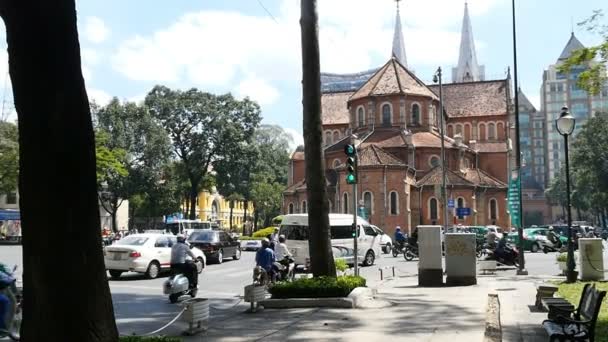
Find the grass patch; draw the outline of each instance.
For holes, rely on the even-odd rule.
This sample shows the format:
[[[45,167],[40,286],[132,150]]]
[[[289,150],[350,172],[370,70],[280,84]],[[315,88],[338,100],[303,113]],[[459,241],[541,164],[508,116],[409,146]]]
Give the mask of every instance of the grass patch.
[[[182,339],[174,337],[168,337],[160,336],[152,337],[130,336],[122,336],[119,338],[119,342],[182,342]]]
[[[317,298],[340,297],[346,297],[355,287],[366,287],[366,282],[365,278],[358,276],[341,276],[336,278],[332,277],[303,278],[290,282],[279,282],[270,287],[269,291],[273,299],[282,298]]]
[[[608,342],[608,301],[605,297],[600,309],[600,311],[596,325],[595,336],[595,341],[600,342]],[[559,287],[558,294],[566,299],[576,306],[579,306],[580,299],[585,282],[571,283],[573,284],[563,283],[558,284]],[[604,291],[608,291],[608,282],[591,282],[595,284],[597,290]]]

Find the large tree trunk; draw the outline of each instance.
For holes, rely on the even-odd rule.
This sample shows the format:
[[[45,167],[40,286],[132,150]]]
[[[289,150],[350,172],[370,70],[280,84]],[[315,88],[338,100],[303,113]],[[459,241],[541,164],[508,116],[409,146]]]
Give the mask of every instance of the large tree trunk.
[[[336,276],[336,272],[331,245],[330,234],[328,197],[326,186],[325,169],[322,144],[321,100],[320,83],[320,70],[317,4],[317,0],[301,0],[301,30],[303,77],[302,85],[303,89],[303,123],[305,142],[305,167],[306,175],[309,225],[311,229],[308,248],[316,253],[310,253],[312,271],[314,276]]]
[[[21,217],[23,229],[23,276],[24,296],[22,341],[117,341],[118,337],[111,297],[103,260],[96,181],[95,146],[88,100],[81,70],[80,50],[76,22],[75,0],[30,0],[26,1],[0,1],[0,15],[6,23],[10,73],[16,110],[18,114],[20,151],[20,172],[19,181]]]
[[[188,219],[189,218],[191,220],[195,220],[196,218],[196,203],[198,194],[197,189],[197,185],[192,184],[194,185],[191,186],[189,197],[190,200],[189,209],[190,210]]]
[[[232,230],[233,224],[233,214],[234,204],[234,200],[230,200],[229,205],[230,212],[229,213],[229,226],[230,224],[229,230]]]
[[[249,201],[246,198],[244,201],[244,207],[243,220],[246,224],[247,222],[248,206]]]
[[[257,228],[259,217],[259,210],[254,201],[254,218],[252,224],[252,230],[255,231],[257,230]]]

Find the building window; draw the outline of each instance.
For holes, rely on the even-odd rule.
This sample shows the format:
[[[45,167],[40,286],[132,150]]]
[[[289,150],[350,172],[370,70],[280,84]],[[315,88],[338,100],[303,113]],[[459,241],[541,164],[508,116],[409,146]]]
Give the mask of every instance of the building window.
[[[17,196],[16,192],[10,192],[6,194],[6,204],[9,205],[13,205],[17,204]]]
[[[497,135],[496,133],[497,138],[500,138],[504,136],[504,124],[502,122],[498,122],[496,128],[497,126]],[[502,135],[501,133],[502,131]]]
[[[346,214],[349,212],[348,207],[349,209],[348,193],[345,192],[343,195],[343,204],[342,202],[343,209],[343,213]]]
[[[331,145],[332,143],[332,132],[330,131],[326,131],[325,134],[325,144],[327,145]]]
[[[363,196],[364,206],[366,210],[366,212],[368,216],[372,214],[373,212],[373,195],[371,192],[367,191],[363,193]]]
[[[301,210],[302,213],[307,213],[307,201],[302,201],[302,205]]]
[[[361,105],[358,109],[358,127],[362,127],[365,126],[365,114],[364,109]]]
[[[333,142],[336,143],[340,140],[340,132],[338,131],[334,131],[333,134]]]
[[[440,160],[439,156],[435,155],[433,155],[429,157],[429,166],[432,168],[436,167],[440,165]]]
[[[457,200],[457,207],[460,208],[465,208],[465,202],[464,198],[460,197]],[[458,216],[458,219],[464,219],[464,216]]]
[[[334,169],[338,168],[341,164],[341,161],[339,159],[335,159],[333,162],[333,167]]]
[[[495,140],[496,138],[496,128],[494,123],[489,123],[488,126],[488,140]]]
[[[438,202],[436,198],[431,198],[429,201],[429,218],[434,221],[438,220]]]
[[[390,126],[391,124],[391,106],[388,104],[384,104],[382,107],[382,122],[383,126]]]
[[[463,125],[461,124],[456,124],[455,127],[455,135],[457,134],[461,134],[459,135],[463,136]]]
[[[411,122],[415,125],[419,125],[420,123],[420,106],[416,103],[415,102],[412,106],[411,114],[412,118]]]
[[[486,127],[484,123],[480,123],[479,126],[479,130],[478,128],[479,134],[479,140],[482,141],[486,140]]]
[[[497,220],[498,214],[497,202],[496,199],[490,199],[489,206],[489,216],[492,221],[492,224],[495,224],[495,220]]]
[[[295,213],[294,212],[294,205],[293,203],[289,203],[288,209],[288,213],[291,214]]]
[[[389,206],[390,204],[389,213],[391,215],[398,215],[399,213],[399,201],[397,192],[393,191],[389,194],[390,200]]]

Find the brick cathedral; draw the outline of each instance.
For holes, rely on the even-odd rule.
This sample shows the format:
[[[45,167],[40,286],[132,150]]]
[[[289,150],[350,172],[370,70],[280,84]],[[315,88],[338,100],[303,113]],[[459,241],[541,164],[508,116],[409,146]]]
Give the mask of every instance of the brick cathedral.
[[[440,109],[439,89],[438,85],[427,85],[408,69],[399,12],[397,8],[392,58],[379,68],[354,74],[322,74],[322,113],[327,186],[330,199],[330,210],[334,213],[352,213],[353,188],[345,180],[346,175],[344,146],[353,142],[358,152],[358,207],[363,208],[368,220],[391,235],[398,225],[407,231],[418,225],[443,224],[443,212],[447,207],[442,200],[440,189],[442,183],[440,118],[442,114],[445,127],[446,180],[448,197],[455,207],[470,208],[471,216],[457,217],[454,209],[448,209],[449,224],[510,226],[507,202],[507,186],[511,156],[510,145],[512,110],[510,79],[486,80],[484,67],[478,64],[467,5],[465,4],[459,60],[452,72],[452,83],[443,84],[443,110]],[[288,187],[284,193],[283,213],[307,213],[304,147],[300,147],[291,155]]]

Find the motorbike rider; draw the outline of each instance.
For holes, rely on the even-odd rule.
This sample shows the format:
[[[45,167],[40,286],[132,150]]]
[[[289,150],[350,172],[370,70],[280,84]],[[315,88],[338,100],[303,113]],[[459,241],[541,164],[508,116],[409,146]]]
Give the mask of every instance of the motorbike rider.
[[[190,256],[194,261],[196,258],[194,254],[186,243],[185,236],[181,234],[177,234],[177,243],[172,246],[171,253],[171,269],[174,273],[182,273],[187,277],[191,288],[197,288],[198,282],[198,271],[195,262],[187,262],[186,258]]]
[[[416,227],[412,233],[408,240],[408,244],[413,248],[416,250],[417,250],[418,246],[418,228]]]
[[[275,246],[275,257],[278,262],[288,267],[289,259],[293,257],[288,248],[286,244],[286,239],[284,235],[280,235],[278,239],[279,243]]]
[[[272,280],[273,270],[273,264],[276,260],[274,251],[270,247],[270,243],[268,239],[262,239],[262,247],[257,251],[256,256],[256,266],[260,266],[262,268],[270,275]]]
[[[401,230],[400,226],[397,226],[395,230],[395,242],[396,246],[400,249],[403,248],[406,241],[406,237]]]
[[[15,283],[15,278],[9,273],[4,265],[0,264],[0,332],[5,331],[8,327],[9,322],[12,320],[14,303],[17,302],[10,290],[6,290]]]
[[[547,238],[554,246],[559,247],[560,241],[558,236],[555,232],[553,228],[554,227],[549,227],[547,234]]]
[[[278,243],[279,235],[279,228],[275,228],[273,233],[268,236],[268,238],[270,245],[269,245],[271,249],[275,250]]]
[[[507,254],[506,248],[507,250],[507,246],[508,240],[507,242],[508,233],[504,232],[502,237],[499,241],[494,253],[497,259],[500,258],[504,259]]]
[[[486,242],[491,250],[496,248],[496,241],[498,238],[498,236],[496,232],[492,230],[489,230],[488,234],[486,236]],[[506,234],[507,235],[506,231],[503,235],[504,238]]]

